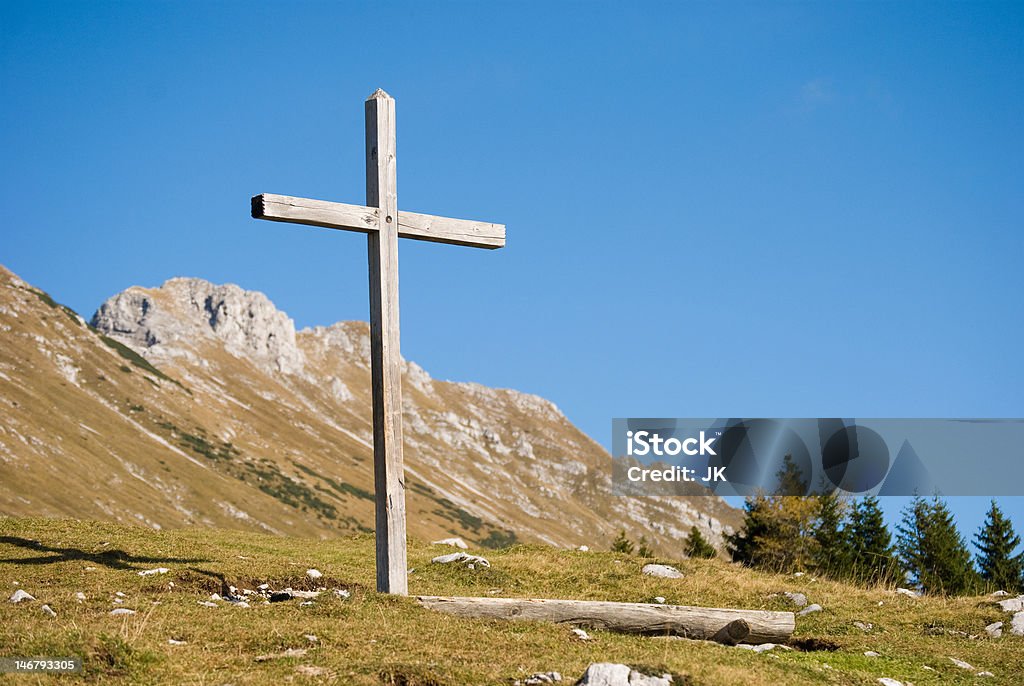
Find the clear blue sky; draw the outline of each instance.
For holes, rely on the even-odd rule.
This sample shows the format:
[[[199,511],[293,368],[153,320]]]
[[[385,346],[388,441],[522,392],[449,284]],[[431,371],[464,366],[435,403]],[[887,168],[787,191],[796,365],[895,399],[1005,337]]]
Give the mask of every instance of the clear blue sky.
[[[269,192],[353,202],[364,201],[362,100],[379,86],[398,98],[399,206],[411,210],[507,223],[508,248],[492,252],[403,241],[401,248],[402,351],[437,377],[518,388],[551,398],[583,429],[606,444],[614,416],[1024,417],[1024,312],[1024,6],[1019,3],[782,4],[470,3],[5,3],[0,8],[0,174],[5,194],[0,262],[86,315],[119,289],[187,274],[264,291],[301,326],[368,317],[364,237],[249,219],[249,196]],[[974,531],[985,503],[955,502],[964,529]],[[1024,503],[1003,501],[1023,529]]]

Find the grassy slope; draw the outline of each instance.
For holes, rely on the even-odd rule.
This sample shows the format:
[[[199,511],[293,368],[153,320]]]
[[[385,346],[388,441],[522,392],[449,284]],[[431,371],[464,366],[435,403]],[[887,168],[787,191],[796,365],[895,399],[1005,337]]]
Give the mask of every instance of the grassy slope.
[[[591,631],[591,642],[579,642],[565,626],[463,620],[425,611],[412,601],[373,593],[373,541],[371,535],[325,542],[207,529],[162,531],[72,520],[0,519],[0,590],[7,596],[20,586],[39,600],[15,605],[0,601],[0,655],[82,655],[89,681],[100,683],[262,684],[325,682],[363,684],[502,684],[537,671],[558,670],[572,683],[591,661],[615,661],[652,666],[684,676],[686,684],[870,684],[883,675],[922,685],[977,683],[977,677],[950,664],[950,655],[997,674],[983,683],[1022,683],[1019,668],[1024,638],[969,639],[955,632],[980,633],[986,624],[1009,618],[979,599],[909,599],[884,588],[863,590],[832,582],[754,572],[718,561],[674,560],[687,576],[679,581],[644,577],[639,571],[645,559],[609,553],[581,553],[526,545],[488,554],[492,568],[472,570],[429,564],[431,557],[447,550],[411,542],[411,593],[595,599],[647,602],[659,595],[676,604],[787,610],[774,591],[802,591],[826,610],[798,620],[796,637],[825,639],[839,646],[837,651],[754,653],[704,642],[676,641]],[[267,581],[274,587],[311,587],[304,574],[310,566],[322,570],[326,586],[350,588],[352,598],[324,597],[308,608],[295,601],[242,608],[199,606],[196,602],[221,589],[222,580],[246,589]],[[115,591],[126,593],[125,606],[139,611],[132,617],[109,616]],[[290,648],[309,648],[306,656],[257,662],[254,658]],[[141,577],[134,572],[158,566],[172,568],[168,575]],[[301,671],[306,664],[327,669],[323,676],[308,676]],[[875,623],[869,635],[852,626],[853,620]],[[45,601],[59,614],[54,620],[39,611]],[[47,678],[23,676],[16,683],[46,682]],[[879,659],[862,656],[867,649],[883,654]],[[168,645],[171,637],[188,641],[187,645]],[[87,594],[85,603],[74,600],[78,590]],[[320,640],[312,645],[303,634],[315,634]],[[41,549],[26,546],[25,539],[38,541]]]

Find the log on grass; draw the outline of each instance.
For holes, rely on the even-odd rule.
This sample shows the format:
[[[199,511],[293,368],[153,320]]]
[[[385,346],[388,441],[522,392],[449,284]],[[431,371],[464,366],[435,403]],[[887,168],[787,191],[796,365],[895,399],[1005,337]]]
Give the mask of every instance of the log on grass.
[[[743,643],[753,644],[786,642],[796,627],[793,612],[784,612],[680,606],[656,604],[569,600],[418,596],[416,600],[429,609],[468,618],[543,621],[630,633],[654,635],[677,635],[695,639],[713,640],[728,644]]]

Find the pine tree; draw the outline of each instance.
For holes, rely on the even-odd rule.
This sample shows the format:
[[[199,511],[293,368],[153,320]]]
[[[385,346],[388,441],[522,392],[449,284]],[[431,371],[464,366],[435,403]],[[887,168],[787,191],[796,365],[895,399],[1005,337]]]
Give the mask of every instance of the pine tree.
[[[819,572],[838,578],[845,576],[849,573],[850,556],[845,535],[841,528],[844,516],[844,505],[836,492],[830,491],[815,496],[818,510],[813,536],[815,542],[814,563]]]
[[[641,536],[637,546],[636,554],[640,557],[649,558],[654,558],[654,551],[650,546],[645,536]]]
[[[628,554],[633,554],[635,546],[626,535],[625,530],[621,530],[617,536],[613,541],[611,549],[614,552],[618,552]]]
[[[851,506],[848,524],[844,532],[850,557],[849,562],[851,574],[860,581],[873,582],[888,580],[896,576],[896,568],[890,532],[885,523],[878,499],[872,496],[867,496]]]
[[[711,559],[717,556],[717,551],[703,536],[700,531],[696,526],[692,526],[690,534],[685,540],[685,552],[688,557],[697,558]]]
[[[745,503],[745,520],[742,529],[726,539],[729,551],[735,561],[780,572],[806,568],[813,563],[816,544],[811,534],[818,507],[816,499],[802,496],[807,490],[807,483],[790,455],[785,455],[782,469],[777,474],[780,486],[777,495],[768,496],[761,493],[748,497]]]
[[[915,582],[928,592],[953,595],[970,593],[979,589],[980,581],[963,538],[956,529],[954,519],[945,502],[936,496],[929,502],[917,496],[904,513],[904,519],[898,530],[898,547],[904,568]]]
[[[982,578],[994,587],[1011,592],[1024,591],[1024,552],[1014,556],[1014,551],[1021,541],[1020,536],[1016,535],[1009,519],[1005,517],[993,498],[985,523],[975,538],[975,546],[979,551],[977,559]]]

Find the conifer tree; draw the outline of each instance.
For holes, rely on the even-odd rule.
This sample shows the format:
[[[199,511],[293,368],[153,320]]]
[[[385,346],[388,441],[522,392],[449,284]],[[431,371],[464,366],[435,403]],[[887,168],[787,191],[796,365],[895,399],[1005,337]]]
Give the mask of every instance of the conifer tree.
[[[1005,517],[993,498],[984,524],[975,538],[975,546],[979,552],[977,559],[981,577],[993,587],[1011,592],[1024,591],[1024,552],[1014,556],[1014,551],[1022,540],[1015,532],[1009,519]]]
[[[878,499],[873,496],[866,496],[851,506],[848,524],[844,532],[849,558],[849,567],[852,575],[862,581],[872,582],[886,580],[897,575],[890,532],[885,523]]]
[[[814,552],[815,565],[819,572],[838,578],[848,575],[850,558],[846,537],[841,527],[844,516],[844,505],[835,491],[827,491],[816,496],[818,511],[813,533],[813,537],[816,544]]]
[[[697,527],[693,526],[690,533],[685,541],[685,552],[688,557],[710,559],[717,556],[717,551],[703,536]]]
[[[639,557],[650,558],[654,558],[654,551],[650,546],[645,536],[642,535],[637,545],[636,553]]]
[[[628,554],[633,554],[635,545],[626,535],[625,530],[621,530],[617,536],[613,541],[611,549],[614,552],[618,552]]]
[[[963,538],[958,532],[952,515],[944,501],[936,496],[929,502],[917,496],[913,502],[904,512],[904,519],[898,530],[898,547],[904,568],[915,582],[928,592],[953,595],[970,593],[979,589],[980,581]]]

